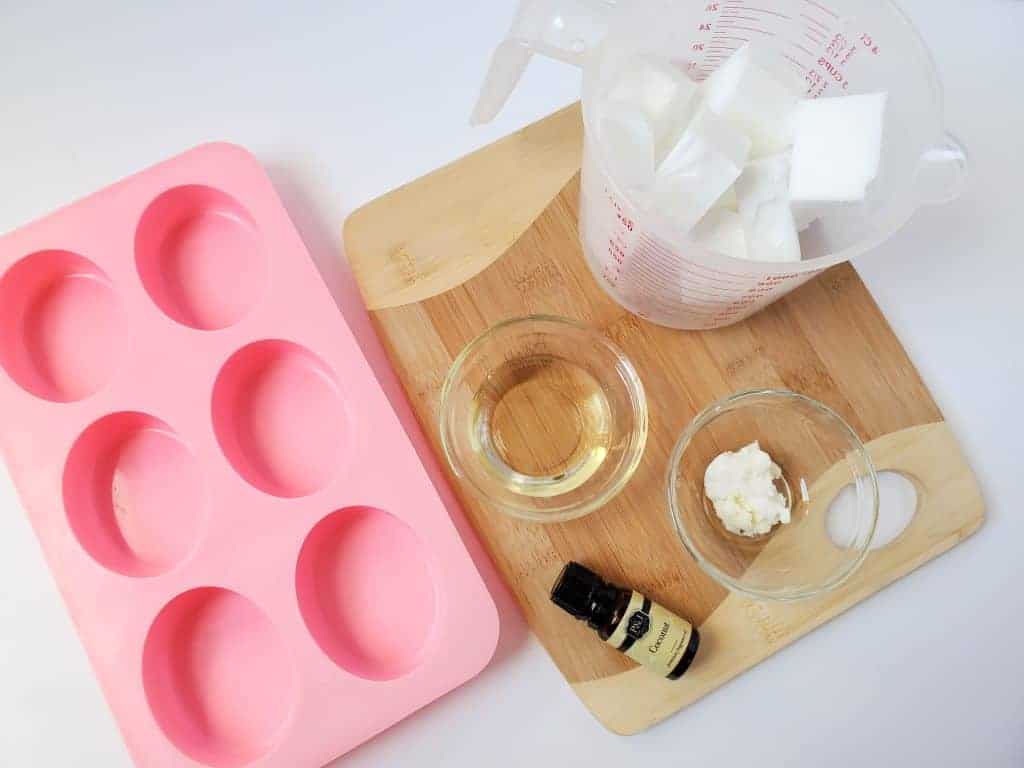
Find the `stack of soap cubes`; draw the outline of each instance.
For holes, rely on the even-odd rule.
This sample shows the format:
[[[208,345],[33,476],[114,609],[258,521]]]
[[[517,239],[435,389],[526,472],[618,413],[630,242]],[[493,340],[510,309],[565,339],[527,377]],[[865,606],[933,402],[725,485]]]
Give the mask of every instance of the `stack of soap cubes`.
[[[714,251],[734,258],[770,262],[792,262],[801,260],[800,233],[834,206],[862,201],[879,168],[886,93],[807,100],[801,98],[799,81],[789,82],[770,71],[748,43],[700,85],[670,63],[652,56],[637,56],[618,72],[604,93],[599,109],[599,135],[614,180],[648,206],[655,209],[681,232]]]

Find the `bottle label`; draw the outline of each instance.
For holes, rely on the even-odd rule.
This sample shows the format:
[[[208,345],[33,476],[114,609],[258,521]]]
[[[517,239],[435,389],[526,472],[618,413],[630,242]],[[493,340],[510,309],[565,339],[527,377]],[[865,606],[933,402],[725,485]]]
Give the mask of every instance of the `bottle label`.
[[[689,623],[638,592],[634,591],[624,617],[606,642],[615,647],[635,661],[651,668],[659,674],[667,677],[678,665],[690,642],[693,630]]]

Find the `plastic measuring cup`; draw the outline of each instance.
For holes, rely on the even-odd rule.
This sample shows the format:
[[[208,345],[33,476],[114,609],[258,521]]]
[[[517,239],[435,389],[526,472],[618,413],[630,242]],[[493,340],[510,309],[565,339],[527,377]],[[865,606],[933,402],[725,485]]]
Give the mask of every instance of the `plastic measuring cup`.
[[[583,67],[584,144],[580,207],[580,232],[584,254],[599,283],[620,304],[640,316],[666,326],[690,329],[716,328],[742,320],[828,268],[872,249],[897,231],[921,204],[947,202],[958,196],[967,174],[967,152],[943,127],[943,91],[927,46],[903,12],[890,0],[540,0],[523,0],[507,38],[498,46],[473,115],[474,123],[492,120],[514,88],[534,52]],[[595,131],[600,94],[623,64],[636,54],[652,54],[669,60],[701,81],[747,41],[753,43],[764,64],[800,87],[807,98],[885,91],[889,94],[880,170],[864,202],[834,207],[800,237],[804,260],[796,263],[772,263],[737,260],[699,245],[617,183]]]

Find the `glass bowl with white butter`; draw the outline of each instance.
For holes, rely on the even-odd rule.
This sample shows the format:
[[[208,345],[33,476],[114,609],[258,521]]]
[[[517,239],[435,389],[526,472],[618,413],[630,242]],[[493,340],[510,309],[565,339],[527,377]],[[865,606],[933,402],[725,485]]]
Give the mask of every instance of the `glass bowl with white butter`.
[[[740,392],[713,404],[700,413],[683,433],[670,459],[667,492],[671,519],[682,544],[704,570],[727,588],[758,599],[789,601],[813,597],[842,585],[866,559],[878,517],[878,482],[869,454],[854,430],[831,408],[805,395],[783,390],[764,389]],[[835,526],[835,514],[842,514],[843,525]]]

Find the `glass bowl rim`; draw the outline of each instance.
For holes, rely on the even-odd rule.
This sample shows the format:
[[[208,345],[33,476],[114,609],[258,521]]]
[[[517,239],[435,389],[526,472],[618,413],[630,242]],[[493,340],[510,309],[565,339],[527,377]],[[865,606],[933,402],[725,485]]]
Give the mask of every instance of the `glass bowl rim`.
[[[634,474],[645,452],[649,427],[649,412],[645,387],[631,360],[622,350],[595,327],[574,319],[556,315],[539,313],[508,318],[487,328],[470,341],[455,358],[446,375],[441,392],[439,408],[439,429],[442,448],[447,464],[458,478],[467,483],[479,500],[511,516],[533,522],[548,523],[566,522],[588,515],[611,501],[625,486]],[[633,447],[601,492],[581,501],[543,512],[493,499],[464,469],[461,461],[457,460],[450,435],[454,411],[450,402],[455,383],[473,355],[502,331],[519,325],[526,326],[532,323],[556,324],[581,333],[597,342],[612,354],[626,372],[623,383],[629,395],[636,436]]]
[[[666,477],[666,492],[670,520],[679,539],[686,550],[706,573],[727,589],[756,599],[777,602],[793,602],[817,596],[836,589],[844,583],[857,571],[869,554],[879,517],[879,492],[876,468],[868,450],[855,431],[835,410],[821,402],[804,394],[781,388],[753,388],[739,391],[713,402],[697,414],[680,436],[670,456]],[[674,491],[678,478],[681,458],[698,432],[719,415],[753,398],[768,398],[794,401],[806,405],[832,419],[849,440],[853,451],[865,462],[871,497],[872,515],[869,534],[856,557],[828,582],[814,588],[765,591],[753,588],[728,575],[703,556],[691,538],[683,522],[680,507]]]

